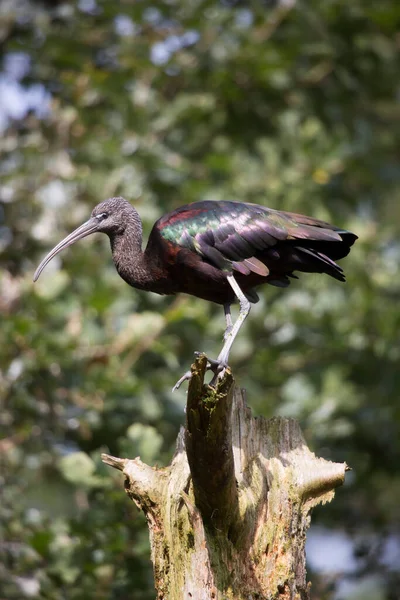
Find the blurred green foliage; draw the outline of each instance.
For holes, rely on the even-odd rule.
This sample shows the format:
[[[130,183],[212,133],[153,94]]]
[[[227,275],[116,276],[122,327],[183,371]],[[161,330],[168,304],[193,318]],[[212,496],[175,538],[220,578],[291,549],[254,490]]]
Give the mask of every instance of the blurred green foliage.
[[[398,56],[400,5],[394,0],[375,3],[346,0],[243,2],[209,0],[44,2],[4,0],[0,9],[0,39],[3,56],[3,112],[13,75],[24,95],[40,88],[42,105],[9,121],[1,136],[0,241],[2,267],[0,283],[0,358],[2,490],[0,583],[3,598],[82,599],[121,598],[146,600],[154,597],[145,520],[123,494],[121,476],[100,464],[100,452],[133,457],[139,454],[150,463],[168,464],[184,414],[185,390],[172,394],[171,386],[188,366],[196,348],[217,355],[225,322],[220,308],[190,297],[165,298],[132,290],[120,280],[113,266],[107,240],[100,236],[81,242],[52,263],[34,287],[31,274],[45,252],[88,216],[93,206],[106,197],[120,194],[133,202],[143,218],[145,233],[162,213],[198,199],[236,199],[309,214],[355,231],[360,239],[343,265],[349,279],[346,286],[320,275],[304,275],[287,290],[264,289],[235,345],[230,361],[239,385],[247,388],[250,405],[256,413],[289,415],[298,418],[315,453],[350,464],[353,470],[332,504],[313,515],[319,524],[346,531],[353,537],[359,568],[351,577],[361,583],[365,574],[376,576],[373,598],[397,598],[400,575],[399,557],[383,562],[386,540],[399,539],[400,513],[400,309],[399,261],[400,257],[399,71]],[[343,580],[333,573],[315,579],[315,598],[345,598]],[[13,70],[18,61],[28,65],[19,79]]]

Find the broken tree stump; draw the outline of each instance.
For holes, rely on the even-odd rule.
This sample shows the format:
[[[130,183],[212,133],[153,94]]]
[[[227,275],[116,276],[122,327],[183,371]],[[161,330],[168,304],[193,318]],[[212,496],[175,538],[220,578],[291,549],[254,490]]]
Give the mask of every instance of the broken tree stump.
[[[305,544],[311,509],[332,499],[335,488],[344,482],[346,464],[333,463],[317,457],[309,450],[296,420],[283,418],[254,418],[246,404],[244,392],[234,387],[233,378],[229,370],[214,389],[204,383],[207,358],[200,356],[192,366],[192,378],[189,384],[186,414],[187,422],[178,435],[176,451],[170,465],[165,468],[156,468],[146,465],[138,458],[131,460],[102,455],[104,462],[122,471],[125,476],[125,489],[129,496],[144,513],[148,521],[157,600],[214,600],[309,599],[309,587],[306,581]]]

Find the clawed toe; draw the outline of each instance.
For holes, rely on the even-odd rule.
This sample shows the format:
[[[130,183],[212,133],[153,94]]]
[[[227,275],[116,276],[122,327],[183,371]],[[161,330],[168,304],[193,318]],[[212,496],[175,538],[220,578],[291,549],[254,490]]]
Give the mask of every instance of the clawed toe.
[[[184,381],[189,380],[191,379],[192,375],[191,371],[188,371],[184,373],[184,374],[176,383],[173,387],[172,390],[173,392],[177,390],[181,386]]]
[[[210,370],[215,374],[209,384],[211,387],[215,387],[218,381],[218,379],[222,379],[228,366],[226,362],[218,360],[212,359],[208,359],[210,364],[208,368]]]
[[[218,374],[224,371],[228,366],[228,364],[224,361],[219,360],[217,359],[213,359],[207,358],[209,364],[207,365],[207,369],[212,371],[215,373],[213,374]]]
[[[218,380],[222,378],[228,365],[225,361],[223,361],[216,359],[211,359],[207,357],[207,364],[206,369],[211,371],[215,374],[209,384],[210,386],[215,387]],[[176,391],[181,386],[184,381],[191,379],[192,375],[192,371],[187,371],[176,383],[172,389],[172,391]],[[195,352],[196,357],[203,353]]]

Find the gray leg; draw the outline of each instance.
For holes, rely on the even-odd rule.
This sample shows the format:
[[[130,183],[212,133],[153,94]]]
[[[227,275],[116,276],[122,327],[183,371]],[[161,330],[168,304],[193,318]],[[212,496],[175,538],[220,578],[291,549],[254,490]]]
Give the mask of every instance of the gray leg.
[[[225,304],[224,307],[226,322],[226,328],[224,336],[224,345],[217,359],[208,359],[210,364],[206,367],[214,372],[214,376],[209,385],[215,385],[219,375],[222,375],[225,369],[228,365],[229,354],[233,343],[243,323],[250,311],[251,305],[249,301],[243,293],[233,275],[229,275],[227,279],[240,303],[240,307],[239,316],[233,325],[230,309],[230,304]],[[191,378],[191,372],[189,371],[184,374],[174,386],[173,391],[179,388],[184,381]]]
[[[224,305],[224,309],[226,322],[226,328],[224,334],[224,340],[226,340],[231,332],[233,327],[233,323],[231,313],[231,304],[229,303]]]
[[[244,321],[248,315],[251,307],[250,303],[240,288],[233,275],[229,275],[227,279],[239,301],[240,305],[240,311],[237,319],[226,336],[224,345],[216,361],[218,363],[223,367],[227,365],[231,348],[234,341]],[[229,310],[229,315],[231,320],[230,312]],[[225,309],[225,316],[226,314],[226,307]]]

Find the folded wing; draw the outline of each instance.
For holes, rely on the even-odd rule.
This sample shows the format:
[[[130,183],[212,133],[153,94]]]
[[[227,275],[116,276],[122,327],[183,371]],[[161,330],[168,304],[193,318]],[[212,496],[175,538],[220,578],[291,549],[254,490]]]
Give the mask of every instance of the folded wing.
[[[339,280],[344,281],[343,270],[334,262],[347,255],[357,236],[322,221],[301,215],[269,209],[258,205],[223,201],[219,202],[205,201],[186,206],[174,212],[164,223],[157,222],[161,235],[182,247],[188,248],[221,270],[249,275],[253,273],[259,276],[268,278],[268,282],[277,285],[288,285],[294,270],[308,272],[324,272]]]

